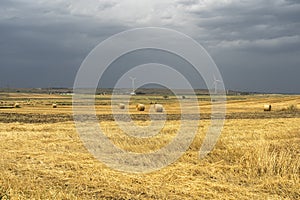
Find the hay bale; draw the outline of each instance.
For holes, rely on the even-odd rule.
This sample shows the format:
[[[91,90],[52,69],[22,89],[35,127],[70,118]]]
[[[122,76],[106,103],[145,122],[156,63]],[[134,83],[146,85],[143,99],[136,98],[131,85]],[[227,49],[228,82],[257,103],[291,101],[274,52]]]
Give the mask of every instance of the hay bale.
[[[53,109],[54,108],[57,108],[57,104],[52,104]]]
[[[21,108],[20,104],[19,103],[15,103],[14,106],[14,108]]]
[[[271,111],[272,106],[269,104],[265,104],[264,107],[264,111]]]
[[[144,111],[145,109],[145,105],[143,104],[137,104],[136,107],[137,110],[140,111]]]
[[[159,104],[155,104],[154,107],[156,112],[163,112],[163,109],[164,111],[163,105]]]
[[[125,109],[125,104],[121,103],[119,105],[119,109]]]

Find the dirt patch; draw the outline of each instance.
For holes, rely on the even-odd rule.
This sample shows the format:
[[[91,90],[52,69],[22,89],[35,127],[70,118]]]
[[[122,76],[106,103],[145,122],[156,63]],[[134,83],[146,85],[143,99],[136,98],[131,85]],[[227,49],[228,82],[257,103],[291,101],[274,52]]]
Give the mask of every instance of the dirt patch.
[[[30,113],[26,114],[22,113],[0,113],[0,122],[5,123],[11,123],[15,122],[26,123],[53,123],[62,122],[73,121],[73,115],[65,114],[44,114]],[[292,112],[281,111],[279,112],[259,112],[247,113],[243,112],[239,113],[232,113],[226,114],[226,119],[269,119],[274,118],[300,118],[300,111]],[[144,121],[150,120],[150,116],[146,114],[131,114],[131,120]],[[112,114],[101,114],[97,116],[100,121],[114,121],[115,119]],[[178,114],[167,114],[167,120],[181,120],[182,115]],[[195,114],[184,115],[184,119],[191,120],[197,120],[198,116]],[[200,114],[200,119],[210,119],[211,115],[207,113]],[[92,119],[92,116],[85,115],[78,117],[82,120],[87,120]],[[120,114],[116,117],[121,120],[126,121],[126,115]],[[156,117],[154,114],[154,119],[158,120],[160,119],[160,115],[158,113]]]

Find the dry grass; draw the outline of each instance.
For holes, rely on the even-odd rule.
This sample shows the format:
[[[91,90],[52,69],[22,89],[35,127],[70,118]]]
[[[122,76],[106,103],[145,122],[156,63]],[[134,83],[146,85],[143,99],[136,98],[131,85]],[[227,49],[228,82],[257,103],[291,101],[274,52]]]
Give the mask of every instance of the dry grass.
[[[300,199],[300,146],[300,118],[289,118],[263,119],[231,119],[226,121],[222,134],[215,148],[206,158],[199,160],[198,153],[204,135],[210,124],[209,120],[201,121],[197,136],[187,152],[177,161],[171,165],[158,171],[147,174],[131,174],[114,171],[92,157],[84,147],[71,121],[52,123],[0,123],[0,199]],[[136,152],[146,152],[157,149],[166,144],[173,138],[179,125],[179,121],[167,121],[161,133],[148,140],[131,138],[122,133],[116,124],[111,121],[102,121],[105,132],[115,144],[125,149]],[[248,108],[262,113],[261,105],[266,101],[270,102],[279,110],[288,105],[298,103],[295,97],[283,97],[284,102],[278,98],[270,99],[264,99],[251,97],[248,102],[229,102],[229,112],[234,112],[243,106],[254,103]],[[61,108],[55,109],[48,106],[39,105],[44,108],[38,112],[58,113]],[[26,108],[21,107],[13,112],[25,112]],[[138,125],[144,125],[148,122],[137,121]],[[136,112],[133,105],[132,112]]]

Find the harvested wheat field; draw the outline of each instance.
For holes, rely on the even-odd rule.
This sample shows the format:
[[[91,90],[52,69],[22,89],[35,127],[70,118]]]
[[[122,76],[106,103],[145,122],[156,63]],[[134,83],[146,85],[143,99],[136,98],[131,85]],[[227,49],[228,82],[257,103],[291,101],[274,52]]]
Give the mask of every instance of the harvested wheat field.
[[[203,159],[198,159],[198,152],[205,134],[210,124],[210,103],[209,98],[203,97],[199,98],[199,105],[201,109],[201,118],[198,132],[191,145],[181,158],[172,164],[160,170],[145,174],[120,172],[111,169],[93,157],[84,146],[76,130],[72,114],[71,97],[62,97],[58,95],[2,94],[1,101],[3,107],[18,103],[21,108],[0,109],[0,199],[177,199],[300,199],[300,109],[300,96],[270,95],[228,96],[226,119],[222,133],[213,151]],[[129,109],[132,118],[136,123],[143,125],[147,124],[149,119],[148,115],[149,103],[154,98],[158,103],[162,104],[167,115],[167,121],[159,134],[149,139],[135,139],[127,136],[119,129],[112,116],[109,96],[98,96],[96,103],[97,115],[106,135],[120,148],[139,153],[157,150],[170,142],[179,126],[180,114],[178,103],[175,98],[171,97],[166,100],[161,97],[134,97],[131,101]],[[147,108],[142,113],[136,110],[135,106],[137,102],[145,104]],[[264,113],[264,104],[272,104],[272,111]],[[58,105],[54,110],[53,104]]]

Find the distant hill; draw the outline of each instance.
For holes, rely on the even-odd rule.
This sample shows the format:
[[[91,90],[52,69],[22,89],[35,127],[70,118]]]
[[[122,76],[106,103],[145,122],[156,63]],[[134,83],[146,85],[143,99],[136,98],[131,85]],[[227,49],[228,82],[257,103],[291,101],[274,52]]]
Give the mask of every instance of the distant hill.
[[[56,94],[72,94],[74,89],[70,88],[63,88],[59,87],[61,88],[0,88],[0,92],[3,93],[10,93],[8,92],[16,93],[20,92],[21,93],[35,93]],[[135,90],[136,94],[139,95],[174,95],[172,91],[170,89],[164,88],[165,87],[155,85],[155,88],[150,88],[149,86],[144,88],[139,88]],[[230,95],[245,95],[258,94],[260,93],[250,92],[243,92],[239,91],[227,90],[227,94]],[[96,94],[112,94],[112,93],[114,89],[110,88],[99,88],[96,90]],[[133,91],[129,88],[125,88],[123,89],[115,89],[115,93],[124,94],[129,94]],[[208,95],[209,91],[206,89],[197,89],[193,91],[198,95]],[[189,90],[183,89],[175,89],[176,93],[180,95],[186,95],[190,93]]]

